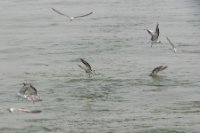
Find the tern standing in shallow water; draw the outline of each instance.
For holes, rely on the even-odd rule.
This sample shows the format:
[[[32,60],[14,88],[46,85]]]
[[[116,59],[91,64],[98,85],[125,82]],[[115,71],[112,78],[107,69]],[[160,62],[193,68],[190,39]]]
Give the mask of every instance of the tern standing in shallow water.
[[[158,38],[159,36],[159,25],[157,22],[156,29],[155,31],[154,31],[147,29],[147,31],[151,36],[151,47],[152,47],[154,43],[161,43],[161,40],[160,42]]]
[[[157,74],[161,71],[165,70],[168,66],[161,66],[163,65],[159,66],[153,69],[149,76],[153,77],[157,76]]]
[[[84,70],[86,74],[88,74],[89,77],[91,77],[92,72],[94,72],[94,70],[92,70],[92,68],[90,64],[86,61],[84,59],[80,58],[80,61],[86,66],[84,67],[80,65],[78,65],[80,68]]]
[[[19,100],[19,97],[22,97],[30,101],[33,101],[33,104],[35,102],[42,101],[42,98],[41,97],[37,95],[37,89],[30,84],[24,83],[23,82],[23,86],[17,94]]]
[[[85,17],[90,15],[94,12],[92,12],[82,15],[73,17],[60,12],[60,11],[57,10],[53,8],[51,8],[52,10],[58,14],[66,17],[69,18],[70,21],[72,21],[77,18]]]

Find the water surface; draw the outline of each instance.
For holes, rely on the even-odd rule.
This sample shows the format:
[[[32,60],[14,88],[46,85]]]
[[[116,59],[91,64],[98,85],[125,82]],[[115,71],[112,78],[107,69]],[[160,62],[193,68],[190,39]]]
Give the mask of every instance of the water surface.
[[[43,110],[42,114],[26,114],[18,112],[11,113],[7,112],[0,112],[0,133],[52,132],[91,133],[99,132],[112,133],[198,133],[200,128],[200,84],[199,79],[200,37],[200,2],[197,0],[142,0],[126,0],[122,1],[118,0],[70,0],[66,1],[62,0],[11,0],[9,1],[1,1],[0,18],[0,38],[1,42],[0,51],[0,59],[1,63],[0,68],[0,82],[1,86],[0,97],[1,108],[4,109],[10,107],[20,107]],[[45,101],[33,104],[31,102],[22,100],[17,101],[16,93],[21,87],[23,82],[32,83],[38,90],[38,94],[42,96]],[[154,29],[157,23],[159,23],[160,31],[160,40],[164,43],[151,48],[148,42],[150,37],[145,30],[147,28]],[[81,57],[89,61],[97,73],[89,80],[82,70],[77,66]],[[95,12],[90,16],[71,22],[67,19],[54,13],[51,9],[53,7],[73,16],[92,11]],[[148,76],[154,67],[165,64],[169,68],[162,72],[160,77],[153,79]],[[177,54],[170,50],[170,46],[164,36],[168,36],[177,47]]]

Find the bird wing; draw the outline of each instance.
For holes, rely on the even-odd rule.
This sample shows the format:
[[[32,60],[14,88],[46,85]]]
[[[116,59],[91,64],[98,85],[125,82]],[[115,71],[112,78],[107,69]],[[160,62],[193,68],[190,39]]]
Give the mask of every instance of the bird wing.
[[[153,31],[147,29],[147,31],[152,37],[153,35]]]
[[[157,66],[159,67],[154,68],[151,73],[152,75],[156,75],[158,73],[161,66]]]
[[[80,59],[83,64],[90,70],[92,70],[90,64],[88,62],[81,58],[82,59]]]
[[[158,40],[159,34],[159,29],[158,24],[157,24],[155,32],[152,32],[152,36],[151,40],[154,41]]]
[[[37,95],[37,89],[30,84],[30,86],[28,90],[30,95]]]
[[[167,39],[169,43],[172,47],[174,50],[175,53],[176,51],[176,47],[175,46],[167,36],[166,39]]]
[[[91,13],[83,14],[85,15],[76,16],[73,18],[78,18],[88,16],[92,14],[94,12],[89,12]]]
[[[158,38],[158,34],[155,32],[147,29],[147,32],[151,35],[151,39],[152,41],[156,41]]]
[[[152,75],[157,75],[157,73],[166,69],[168,67],[166,66],[159,66],[155,68],[152,70],[151,76]]]
[[[22,95],[24,95],[27,90],[27,87],[25,83],[23,83],[23,87],[19,90],[19,94]]]
[[[158,37],[159,35],[159,24],[157,23],[155,32],[157,35]]]
[[[62,13],[59,11],[53,8],[51,8],[53,11],[60,15],[65,16],[69,18],[71,17],[67,15]]]
[[[165,70],[168,66],[162,66],[159,71],[161,71]]]

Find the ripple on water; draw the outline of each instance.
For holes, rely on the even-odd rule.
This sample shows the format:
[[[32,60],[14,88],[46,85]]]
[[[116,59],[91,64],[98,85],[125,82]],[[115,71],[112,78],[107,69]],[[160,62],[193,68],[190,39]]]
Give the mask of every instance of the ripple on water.
[[[43,126],[38,126],[40,125],[36,126],[35,125],[33,126],[29,126],[18,129],[19,128],[2,128],[0,129],[1,133],[19,133],[17,132],[22,133],[26,133],[31,132],[29,133],[35,132],[39,133],[50,132],[62,132],[64,131],[60,128],[55,127],[55,128]]]
[[[171,128],[167,129],[169,128],[166,128],[162,129],[154,129],[146,130],[139,132],[136,133],[188,133],[180,129],[169,129]]]

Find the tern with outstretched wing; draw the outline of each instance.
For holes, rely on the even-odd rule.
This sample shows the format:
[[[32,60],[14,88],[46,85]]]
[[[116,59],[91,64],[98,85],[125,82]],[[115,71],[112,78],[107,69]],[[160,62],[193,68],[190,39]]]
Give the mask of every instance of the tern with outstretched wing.
[[[175,46],[167,36],[166,38],[171,46],[172,46],[173,51],[176,53],[176,51],[177,51]]]
[[[52,10],[58,14],[66,17],[69,18],[70,21],[72,21],[76,18],[79,18],[88,16],[92,14],[94,12],[90,12],[86,14],[78,16],[73,17],[65,14],[63,13],[62,13],[56,9],[55,8],[51,8]]]
[[[158,76],[156,75],[161,71],[165,70],[168,66],[161,66],[163,65],[159,66],[153,69],[149,76],[156,77],[154,76]]]
[[[160,33],[159,30],[159,25],[157,22],[156,29],[155,31],[154,31],[147,29],[147,31],[151,36],[151,47],[152,47],[154,43],[161,43],[161,40],[160,42],[158,38]]]

